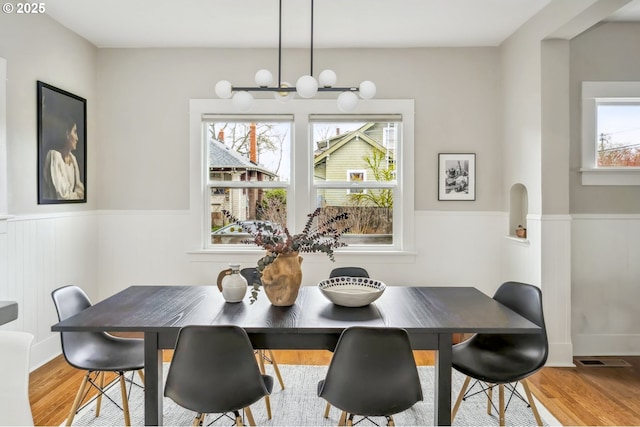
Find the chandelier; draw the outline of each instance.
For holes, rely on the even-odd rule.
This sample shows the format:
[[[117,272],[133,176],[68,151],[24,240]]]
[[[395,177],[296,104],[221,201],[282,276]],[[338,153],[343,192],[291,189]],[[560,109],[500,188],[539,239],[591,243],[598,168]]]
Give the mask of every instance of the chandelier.
[[[317,81],[313,74],[313,42],[314,0],[311,1],[310,71],[308,75],[301,76],[296,82],[295,86],[281,80],[282,44],[282,0],[279,0],[279,31],[278,54],[278,76],[277,85],[273,85],[273,75],[269,70],[263,69],[258,70],[255,75],[255,82],[257,86],[251,87],[233,86],[228,80],[221,80],[215,86],[215,93],[220,98],[232,98],[232,103],[237,110],[244,112],[251,110],[253,102],[253,96],[250,92],[272,92],[277,100],[284,102],[291,100],[296,93],[302,98],[312,98],[319,92],[338,92],[337,103],[339,109],[343,112],[352,112],[358,104],[358,96],[363,99],[372,99],[376,93],[376,85],[371,81],[362,81],[358,87],[336,87],[337,75],[333,70],[325,69],[319,75]]]

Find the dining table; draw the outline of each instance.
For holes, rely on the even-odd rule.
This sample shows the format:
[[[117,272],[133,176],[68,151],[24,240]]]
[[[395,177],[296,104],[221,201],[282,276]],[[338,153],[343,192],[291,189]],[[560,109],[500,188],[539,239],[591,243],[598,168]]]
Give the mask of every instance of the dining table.
[[[255,349],[333,350],[343,330],[351,326],[396,327],[407,330],[413,350],[435,350],[435,359],[433,399],[434,403],[434,425],[451,425],[452,361],[453,333],[495,333],[524,334],[543,333],[541,328],[474,287],[404,286],[387,286],[383,294],[374,303],[361,307],[347,307],[335,305],[326,298],[317,286],[302,286],[295,303],[289,307],[273,306],[263,293],[259,293],[256,301],[251,303],[248,296],[240,303],[226,303],[216,285],[137,285],[131,286],[52,326],[50,330],[61,332],[137,332],[143,334],[145,354],[145,394],[144,415],[145,425],[163,425],[163,349],[173,349],[180,329],[188,325],[236,325],[245,329]]]

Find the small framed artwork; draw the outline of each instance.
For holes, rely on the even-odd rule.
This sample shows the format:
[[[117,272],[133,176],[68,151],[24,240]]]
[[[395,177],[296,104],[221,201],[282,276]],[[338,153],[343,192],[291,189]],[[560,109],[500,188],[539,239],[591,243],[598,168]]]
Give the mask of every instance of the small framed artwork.
[[[447,201],[474,201],[476,192],[476,181],[475,164],[476,156],[474,153],[468,154],[440,153],[438,165],[438,200]]]
[[[38,204],[75,203],[86,203],[86,99],[52,86],[38,80],[37,85],[38,164]]]

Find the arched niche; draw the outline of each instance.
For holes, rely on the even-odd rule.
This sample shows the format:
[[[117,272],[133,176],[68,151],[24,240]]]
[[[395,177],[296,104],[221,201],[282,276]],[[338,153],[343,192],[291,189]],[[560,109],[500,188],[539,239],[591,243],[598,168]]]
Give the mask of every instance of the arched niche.
[[[525,228],[527,228],[528,200],[528,192],[526,188],[523,184],[517,183],[511,187],[510,194],[509,226],[509,235],[516,236],[516,230],[520,225]]]

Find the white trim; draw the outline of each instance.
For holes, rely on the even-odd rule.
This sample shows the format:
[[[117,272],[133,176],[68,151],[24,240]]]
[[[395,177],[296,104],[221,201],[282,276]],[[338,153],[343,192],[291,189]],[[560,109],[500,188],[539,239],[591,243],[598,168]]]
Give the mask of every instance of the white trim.
[[[616,168],[602,168],[580,169],[582,177],[582,185],[589,186],[636,186],[640,185],[640,168],[631,167],[626,169]]]

